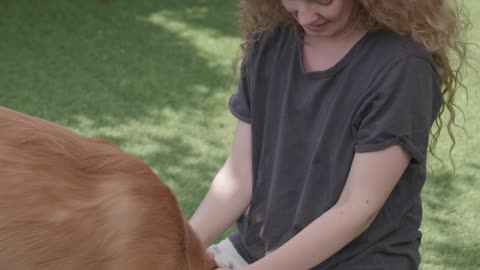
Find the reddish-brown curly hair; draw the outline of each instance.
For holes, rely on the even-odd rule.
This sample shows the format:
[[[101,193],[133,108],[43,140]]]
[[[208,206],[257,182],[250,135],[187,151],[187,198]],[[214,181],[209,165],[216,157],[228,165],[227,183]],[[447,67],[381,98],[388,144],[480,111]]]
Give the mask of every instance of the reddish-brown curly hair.
[[[466,88],[462,81],[462,76],[466,66],[470,66],[467,57],[469,44],[465,38],[466,31],[471,27],[471,23],[467,16],[461,17],[463,11],[456,1],[436,0],[354,0],[356,13],[353,17],[359,20],[369,32],[384,29],[394,32],[400,35],[409,37],[421,44],[431,52],[438,68],[442,88],[443,104],[436,121],[436,131],[432,130],[432,137],[429,149],[433,156],[443,124],[441,115],[448,109],[450,116],[447,125],[448,133],[453,142],[450,149],[450,155],[455,144],[455,140],[452,127],[456,125],[456,112],[462,110],[454,103],[457,90]],[[239,0],[239,24],[240,30],[245,40],[241,45],[243,56],[238,60],[243,60],[255,40],[262,32],[267,31],[279,24],[287,25],[301,36],[302,29],[295,20],[283,7],[280,0]]]

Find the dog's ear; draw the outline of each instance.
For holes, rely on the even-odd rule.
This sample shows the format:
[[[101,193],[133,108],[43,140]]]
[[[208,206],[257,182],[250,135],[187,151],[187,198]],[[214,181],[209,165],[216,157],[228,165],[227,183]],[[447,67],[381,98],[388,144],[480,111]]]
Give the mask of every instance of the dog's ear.
[[[207,248],[206,252],[207,258],[207,269],[215,269],[219,268],[215,260],[215,257],[213,253],[211,253]]]
[[[213,256],[209,256],[207,252],[207,248],[203,246],[196,234],[186,220],[184,220],[185,236],[184,241],[186,253],[186,259],[189,270],[212,270],[218,268],[214,260]]]

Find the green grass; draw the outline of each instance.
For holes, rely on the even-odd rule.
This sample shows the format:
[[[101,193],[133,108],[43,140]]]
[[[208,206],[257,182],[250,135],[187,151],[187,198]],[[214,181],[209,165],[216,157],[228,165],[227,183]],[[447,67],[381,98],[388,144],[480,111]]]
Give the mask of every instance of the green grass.
[[[214,0],[183,0],[139,1],[113,0],[106,2],[93,0],[77,1],[3,0],[0,4],[0,105],[61,124],[87,136],[99,137],[112,141],[126,151],[145,161],[175,193],[186,217],[191,215],[206,192],[210,182],[225,159],[232,139],[235,120],[228,111],[227,102],[233,91],[231,81],[231,65],[241,41],[237,32],[234,1]],[[473,72],[464,79],[470,88],[468,106],[464,95],[459,96],[458,102],[466,114],[466,133],[458,129],[454,157],[457,167],[455,176],[450,167],[442,168],[441,164],[430,157],[432,167],[424,191],[423,256],[422,269],[480,269],[480,182],[480,137],[479,78]],[[480,43],[480,1],[465,0],[475,26],[469,35],[472,41]],[[438,146],[438,154],[448,163],[449,140],[445,131]]]
[[[175,192],[187,216],[191,214],[225,156],[232,136],[233,119],[227,112],[226,105],[231,94],[230,76],[231,62],[240,41],[236,34],[233,8],[222,1],[209,1],[207,6],[193,1],[134,1],[113,1],[106,3],[95,1],[49,1],[2,1],[0,11],[1,58],[0,65],[0,105],[65,125],[84,135],[108,139],[148,163]],[[221,13],[225,21],[213,19]]]

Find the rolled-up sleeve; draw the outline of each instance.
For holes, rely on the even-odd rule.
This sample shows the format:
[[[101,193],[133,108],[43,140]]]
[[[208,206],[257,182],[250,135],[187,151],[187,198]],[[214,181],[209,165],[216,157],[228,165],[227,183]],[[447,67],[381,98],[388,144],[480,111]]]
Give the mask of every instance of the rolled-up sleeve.
[[[400,60],[382,72],[369,87],[368,95],[353,122],[356,142],[355,152],[363,152],[378,151],[393,145],[400,145],[412,158],[411,163],[420,163],[424,162],[428,148],[430,130],[442,103],[439,80],[434,66],[428,60],[412,55]]]
[[[229,107],[232,114],[237,118],[242,121],[250,124],[251,101],[249,93],[248,72],[248,68],[244,65],[241,72],[241,75],[236,93],[230,98],[229,103]]]

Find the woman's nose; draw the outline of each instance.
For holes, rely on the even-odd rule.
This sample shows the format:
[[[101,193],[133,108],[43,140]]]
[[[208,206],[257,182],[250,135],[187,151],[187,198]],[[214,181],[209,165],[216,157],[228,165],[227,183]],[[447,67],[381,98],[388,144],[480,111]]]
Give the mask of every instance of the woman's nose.
[[[300,6],[297,11],[297,21],[298,21],[300,25],[308,25],[315,22],[317,20],[318,20],[319,15],[314,11],[310,5],[309,5],[304,4]]]

